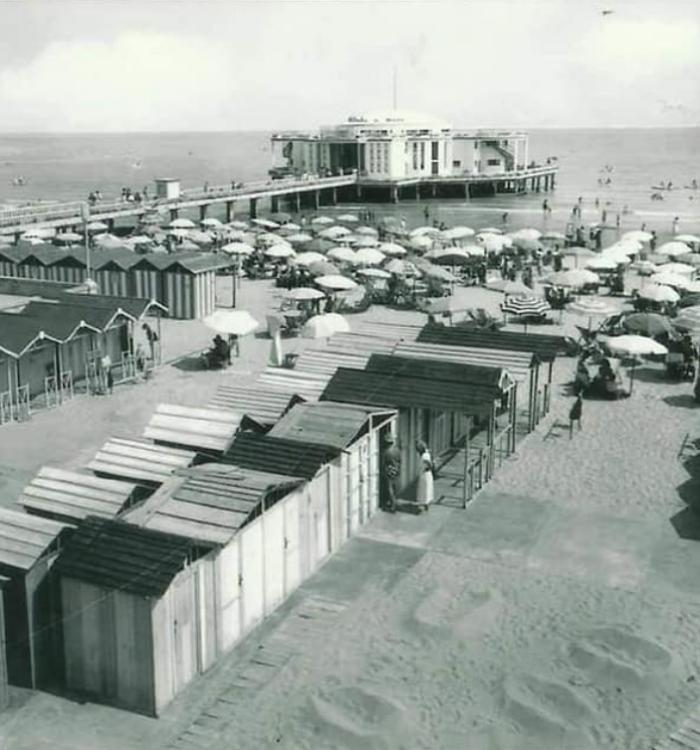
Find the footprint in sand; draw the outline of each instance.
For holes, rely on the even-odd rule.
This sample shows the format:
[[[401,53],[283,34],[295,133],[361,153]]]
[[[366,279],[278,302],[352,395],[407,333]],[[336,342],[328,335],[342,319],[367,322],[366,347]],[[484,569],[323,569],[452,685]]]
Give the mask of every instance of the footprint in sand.
[[[554,742],[560,747],[575,747],[584,750],[595,746],[587,728],[594,723],[595,712],[588,703],[562,682],[548,680],[531,675],[524,675],[518,678],[507,678],[504,683],[504,693],[503,706],[508,719],[517,726],[529,743],[540,739],[545,747],[554,746]]]
[[[503,607],[503,599],[500,591],[493,589],[480,589],[466,588],[457,592],[439,588],[420,601],[413,612],[413,618],[419,625],[443,629],[449,629],[459,638],[474,637],[488,630],[501,612]]]
[[[404,707],[397,701],[361,687],[352,686],[333,689],[311,698],[311,710],[313,714],[314,738],[314,748],[335,748],[342,747],[351,750],[387,750],[404,746],[415,730]]]
[[[672,662],[672,654],[660,645],[622,628],[607,627],[590,630],[584,637],[569,644],[568,654],[574,666],[588,673],[592,681],[602,687],[612,685],[621,689],[639,687],[647,675],[668,669]]]

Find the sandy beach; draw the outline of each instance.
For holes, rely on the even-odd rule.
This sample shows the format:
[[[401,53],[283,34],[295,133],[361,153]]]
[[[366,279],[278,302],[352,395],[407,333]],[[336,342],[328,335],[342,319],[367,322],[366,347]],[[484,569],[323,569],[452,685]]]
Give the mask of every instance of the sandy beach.
[[[552,412],[464,511],[438,502],[427,516],[381,515],[372,521],[270,618],[220,663],[186,689],[158,721],[108,708],[15,689],[13,707],[0,718],[0,746],[7,750],[121,750],[210,747],[263,748],[465,748],[469,750],[587,750],[595,748],[643,750],[671,731],[700,698],[700,662],[695,645],[700,626],[700,585],[694,572],[700,562],[700,523],[686,506],[699,487],[677,455],[686,432],[693,436],[697,419],[689,385],[667,382],[660,364],[638,367],[633,397],[619,402],[584,401],[583,430],[570,439],[566,419],[571,400],[565,383],[571,381],[575,360],[561,357],[556,364]],[[138,436],[157,403],[206,404],[218,385],[237,372],[252,377],[266,365],[269,339],[249,337],[231,372],[197,372],[178,356],[204,347],[211,336],[201,323],[171,321],[164,330],[164,365],[148,383],[117,387],[113,398],[78,398],[60,410],[38,413],[29,423],[4,426],[0,451],[2,504],[10,505],[24,482],[43,464],[82,467],[109,435]],[[269,282],[244,282],[239,303],[261,320],[279,301]],[[497,315],[500,293],[459,287],[457,294]],[[391,319],[420,322],[424,315],[373,308],[349,320]],[[572,334],[580,320],[566,311],[555,324],[534,330]],[[448,467],[437,483],[437,498],[448,495],[454,482]],[[285,344],[298,350],[312,343],[301,339]],[[221,301],[230,300],[230,289],[221,286]],[[263,668],[255,657],[267,653]]]

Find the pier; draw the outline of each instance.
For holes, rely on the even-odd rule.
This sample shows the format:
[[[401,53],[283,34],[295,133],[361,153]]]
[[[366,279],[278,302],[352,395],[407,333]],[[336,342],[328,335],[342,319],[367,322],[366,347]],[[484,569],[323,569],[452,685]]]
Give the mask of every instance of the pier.
[[[227,222],[234,219],[236,204],[248,202],[248,216],[256,218],[261,201],[266,201],[272,213],[284,208],[297,213],[303,209],[319,210],[320,206],[365,200],[395,202],[408,198],[469,198],[504,193],[520,193],[554,189],[558,166],[544,165],[494,174],[473,174],[424,176],[382,180],[356,172],[326,177],[296,178],[251,182],[236,188],[231,185],[182,190],[177,198],[143,200],[139,202],[115,201],[100,201],[90,207],[90,221],[102,221],[112,228],[118,219],[137,218],[154,211],[168,212],[171,221],[185,211],[197,211],[199,220],[206,219],[210,206],[224,204]],[[80,229],[83,223],[82,211],[85,201],[71,201],[24,206],[0,211],[0,236],[17,236],[31,228]]]

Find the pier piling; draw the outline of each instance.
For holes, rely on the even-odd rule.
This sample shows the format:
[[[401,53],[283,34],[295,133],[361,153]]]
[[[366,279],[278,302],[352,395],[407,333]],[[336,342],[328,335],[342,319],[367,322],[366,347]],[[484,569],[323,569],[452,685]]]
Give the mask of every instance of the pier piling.
[[[206,219],[208,210],[209,204],[204,204],[199,207],[199,216],[200,222]]]
[[[251,198],[249,201],[249,215],[251,219],[257,218],[257,198]]]
[[[226,222],[228,223],[234,220],[235,212],[235,205],[234,201],[227,201],[225,204],[225,212]]]

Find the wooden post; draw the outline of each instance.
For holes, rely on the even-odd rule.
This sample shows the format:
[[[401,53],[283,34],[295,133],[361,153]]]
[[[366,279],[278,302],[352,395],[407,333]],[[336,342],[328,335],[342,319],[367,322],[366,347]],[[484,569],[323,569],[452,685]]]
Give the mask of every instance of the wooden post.
[[[494,402],[492,406],[489,417],[488,441],[489,445],[489,453],[488,462],[487,481],[493,476],[495,461],[495,418],[496,406]]]
[[[272,195],[270,200],[270,204],[271,212],[275,213],[278,212],[279,208],[279,198],[280,197]]]
[[[394,204],[399,202],[399,193],[398,186],[392,186],[391,191],[391,200]]]
[[[463,508],[467,508],[467,503],[471,498],[471,486],[469,468],[470,440],[470,435],[472,424],[472,417],[466,414],[467,426],[467,430],[465,438],[464,472],[463,479],[464,484],[463,489]]]
[[[249,202],[249,215],[251,219],[257,218],[257,198],[251,198]]]
[[[226,201],[225,206],[226,212],[225,217],[226,215],[226,221],[227,223],[231,222],[234,218],[235,212],[235,208],[234,201],[232,200],[230,201]]]
[[[337,188],[333,186],[332,191],[332,205],[336,205],[338,201]]]
[[[199,216],[200,222],[206,219],[208,210],[209,204],[204,204],[199,206]]]
[[[295,194],[296,213],[300,213],[301,209],[301,195],[299,191],[298,190]]]
[[[516,447],[516,434],[517,412],[517,392],[518,386],[516,381],[513,385],[511,396],[511,452],[514,452]]]
[[[316,210],[318,210],[320,206],[320,190],[315,190],[313,194],[314,196],[314,205]]]
[[[177,219],[179,215],[179,210],[176,208],[172,208],[174,209],[170,209],[170,220],[173,221]]]

